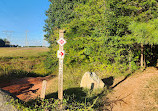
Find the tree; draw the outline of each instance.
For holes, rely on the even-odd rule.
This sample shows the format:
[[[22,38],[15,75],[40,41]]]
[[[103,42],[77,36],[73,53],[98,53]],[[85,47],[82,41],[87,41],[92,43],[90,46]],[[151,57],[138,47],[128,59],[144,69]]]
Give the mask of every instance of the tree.
[[[77,2],[80,0],[50,0],[51,3],[48,10],[46,12],[46,16],[48,17],[45,21],[44,31],[46,32],[45,38],[48,42],[52,44],[55,40],[53,39],[52,41],[51,37],[57,32],[54,32],[58,30],[58,28],[62,28],[64,24],[66,24],[70,22],[74,17],[74,15],[73,10],[76,3]]]
[[[86,1],[77,3],[75,8],[73,12],[74,12],[74,18],[70,23],[65,25],[66,31],[67,31],[66,34],[69,45],[67,45],[66,49],[68,50],[69,56],[67,60],[68,63],[71,63],[72,61],[78,63],[84,62],[85,63],[91,63],[95,62],[100,61],[104,58],[103,56],[104,51],[106,31],[105,22],[105,13],[104,15],[105,9],[105,4],[104,0],[89,0],[91,1]],[[101,48],[102,46],[102,50]]]
[[[131,61],[132,63],[138,59],[139,54],[139,50],[138,52],[140,41],[136,38],[135,34],[142,31],[135,32],[132,27],[132,24],[139,23],[142,25],[147,22],[153,20],[158,17],[158,7],[157,9],[158,2],[155,0],[87,0],[50,0],[51,2],[50,6],[46,14],[48,17],[46,21],[45,30],[46,34],[45,37],[51,44],[52,50],[51,55],[52,55],[55,66],[57,62],[56,56],[56,52],[58,48],[56,41],[58,37],[58,32],[59,28],[66,30],[65,38],[67,39],[68,44],[65,45],[66,53],[69,55],[65,58],[65,62],[67,65],[82,64],[91,64],[95,67],[97,63],[99,68],[103,66],[103,68],[112,67],[111,69],[115,68],[118,70],[126,69],[125,65],[129,64],[129,67],[131,67]],[[146,33],[148,37],[148,30]],[[148,38],[144,38],[144,42],[145,40]]]
[[[132,22],[129,26],[129,28],[132,32],[131,36],[135,39],[137,43],[141,44],[141,67],[143,67],[143,57],[144,57],[143,53],[144,51],[143,46],[148,44],[150,45],[154,45],[158,44],[158,19],[152,19],[154,20],[150,20],[147,22]]]
[[[0,39],[0,47],[4,47],[5,45],[5,43],[3,39]]]
[[[95,51],[100,52],[98,47],[102,47],[104,39],[105,34],[104,29],[105,31],[105,27],[104,20],[105,20],[104,15],[105,8],[104,3],[105,5],[104,0],[96,0],[92,1],[80,0],[73,1],[67,0],[57,1],[59,0],[52,0],[52,5],[51,3],[49,10],[45,14],[49,17],[46,21],[45,30],[47,33],[45,36],[48,41],[50,42],[52,47],[53,47],[52,52],[54,57],[56,57],[56,53],[57,47],[56,41],[58,37],[58,28],[61,28],[66,29],[66,38],[69,44],[69,45],[66,44],[67,53],[69,53],[69,56],[67,60],[66,60],[68,64],[72,64],[72,61],[80,62],[87,61],[87,62],[92,61],[90,62],[96,61],[101,58],[98,52],[96,56]],[[95,5],[98,4],[98,6]]]
[[[115,36],[119,36],[120,40],[120,44],[125,45],[123,46],[127,49],[125,50],[129,50],[129,61],[131,61],[131,58],[132,50],[135,50],[135,47],[133,47],[135,43],[138,43],[139,46],[139,42],[133,38],[131,33],[132,33],[128,26],[129,24],[130,26],[131,21],[142,23],[149,21],[158,17],[158,11],[157,4],[158,6],[158,1],[154,0],[109,0],[111,1],[106,1],[108,13],[107,14],[108,19],[109,23],[109,29],[111,34],[109,35]],[[142,56],[141,55],[141,64],[143,60]],[[137,51],[135,51],[133,55],[136,55]],[[113,26],[110,25],[114,24],[113,25]],[[141,49],[143,52],[142,48]],[[142,44],[141,46],[143,46]]]

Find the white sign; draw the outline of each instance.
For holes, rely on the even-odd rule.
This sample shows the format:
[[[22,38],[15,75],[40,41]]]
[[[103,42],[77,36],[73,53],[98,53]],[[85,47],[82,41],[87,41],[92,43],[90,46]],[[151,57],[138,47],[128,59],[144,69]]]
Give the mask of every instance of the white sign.
[[[56,42],[60,45],[63,46],[66,42],[66,40],[62,38],[61,38]]]
[[[58,50],[57,53],[57,57],[63,59],[65,54],[65,51],[62,51]]]

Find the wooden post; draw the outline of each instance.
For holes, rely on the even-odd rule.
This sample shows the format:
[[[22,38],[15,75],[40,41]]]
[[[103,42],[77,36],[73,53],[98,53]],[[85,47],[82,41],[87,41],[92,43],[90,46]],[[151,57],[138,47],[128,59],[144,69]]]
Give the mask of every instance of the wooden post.
[[[66,42],[64,39],[64,30],[60,30],[59,33],[59,40],[57,41],[59,45],[59,49],[57,53],[57,55],[59,59],[59,68],[58,83],[58,98],[59,98],[61,102],[59,103],[60,105],[59,106],[60,110],[62,110],[62,106],[63,94],[63,65],[64,53],[65,55],[63,48],[64,50],[64,45]]]
[[[143,57],[144,59],[143,55],[144,57],[143,51],[144,53],[143,48],[144,48],[142,42],[141,44],[141,62],[140,60],[141,64],[141,65],[142,70],[144,65],[143,64]]]
[[[63,59],[61,58],[59,58],[59,70],[58,83],[58,98],[61,100],[63,100]],[[59,39],[62,38],[64,38],[64,32],[65,31],[61,30],[59,32]],[[64,47],[64,46],[59,45],[59,51],[63,51]]]
[[[41,93],[40,98],[43,99],[45,98],[46,87],[47,81],[45,80],[43,80],[42,85]]]
[[[129,52],[129,70],[131,74],[132,68],[131,62],[132,56],[132,52],[130,47]]]

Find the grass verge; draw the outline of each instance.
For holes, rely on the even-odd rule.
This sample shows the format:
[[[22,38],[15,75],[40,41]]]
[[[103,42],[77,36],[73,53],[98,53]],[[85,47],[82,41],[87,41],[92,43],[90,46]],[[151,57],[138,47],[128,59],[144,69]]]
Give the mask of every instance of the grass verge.
[[[142,107],[146,109],[143,110],[154,111],[158,111],[158,89],[157,85],[158,81],[158,75],[157,77],[153,77],[144,88],[142,92],[140,93],[142,93],[142,97],[140,98],[142,98],[142,102],[144,106]]]

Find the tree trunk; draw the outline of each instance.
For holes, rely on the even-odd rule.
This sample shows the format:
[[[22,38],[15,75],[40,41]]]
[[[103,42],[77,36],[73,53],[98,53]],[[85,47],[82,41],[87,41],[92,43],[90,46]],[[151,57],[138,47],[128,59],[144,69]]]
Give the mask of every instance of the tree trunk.
[[[146,64],[145,55],[144,56],[144,68],[146,68]]]
[[[131,55],[132,57],[131,53],[132,53],[130,48],[129,53],[129,70],[131,73],[131,57],[132,59]]]
[[[143,56],[144,56],[143,53],[143,44],[141,44],[141,62],[140,60],[141,64],[141,68],[143,68],[143,59],[144,61]]]

